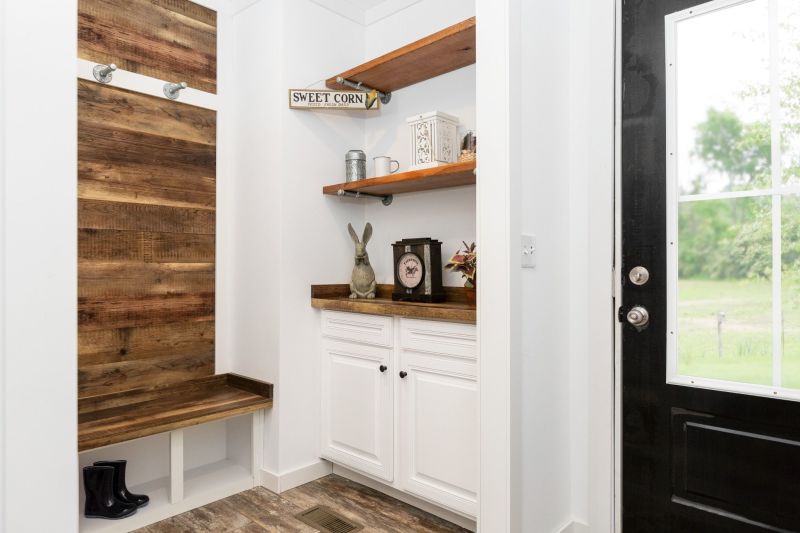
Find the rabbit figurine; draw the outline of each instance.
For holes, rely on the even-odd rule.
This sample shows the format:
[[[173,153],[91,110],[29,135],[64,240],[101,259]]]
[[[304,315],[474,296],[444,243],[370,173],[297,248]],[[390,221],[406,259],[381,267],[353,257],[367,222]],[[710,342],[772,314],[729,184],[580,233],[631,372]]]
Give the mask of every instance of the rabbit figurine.
[[[351,224],[348,224],[348,231],[355,245],[355,259],[350,288],[351,290],[350,299],[360,298],[374,299],[376,294],[376,283],[374,271],[370,264],[366,246],[372,235],[372,227],[370,223],[366,223],[361,242]]]

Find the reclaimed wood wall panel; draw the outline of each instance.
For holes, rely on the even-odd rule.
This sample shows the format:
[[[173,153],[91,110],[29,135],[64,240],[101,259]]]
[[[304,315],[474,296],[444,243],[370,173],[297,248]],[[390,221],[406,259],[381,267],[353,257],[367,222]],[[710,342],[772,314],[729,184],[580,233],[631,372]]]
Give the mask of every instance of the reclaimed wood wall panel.
[[[78,94],[81,101],[81,111],[79,120],[101,128],[125,121],[126,128],[116,133],[118,135],[139,133],[153,135],[153,142],[170,142],[176,140],[212,145],[216,145],[216,115],[214,111],[162,98],[157,98],[108,85],[104,85],[84,80],[78,80]]]
[[[181,322],[145,327],[80,331],[78,336],[79,366],[83,367],[98,364],[106,364],[162,357],[165,353],[183,356],[193,356],[199,354],[213,353],[215,336],[214,323],[209,320],[199,322]]]
[[[141,263],[126,261],[118,262],[86,261],[79,264],[79,297],[86,298],[163,295],[186,293],[214,293],[215,265],[211,263]]]
[[[213,351],[205,354],[196,354],[189,358],[182,354],[170,355],[164,355],[144,361],[135,360],[108,364],[95,364],[79,369],[79,398],[98,395],[119,390],[126,390],[166,383],[178,383],[204,376],[214,374],[214,356]],[[158,382],[153,380],[157,374]]]
[[[188,233],[215,234],[215,210],[203,209],[179,208],[168,206],[122,202],[116,202],[88,199],[83,199],[79,204],[78,217],[79,228],[95,229],[126,230],[167,233]]]
[[[101,260],[105,261],[124,260],[154,262],[189,262],[206,263],[215,261],[215,236],[211,234],[190,234],[88,229],[78,229],[78,249],[79,259]]]
[[[173,82],[186,81],[190,87],[216,94],[217,43],[216,32],[216,12],[212,10],[185,0],[79,0],[78,19],[78,53],[80,58],[101,64],[115,63],[122,69]]]
[[[86,81],[78,80],[78,263],[79,398],[183,381],[214,374],[216,127],[216,115],[213,111]]]

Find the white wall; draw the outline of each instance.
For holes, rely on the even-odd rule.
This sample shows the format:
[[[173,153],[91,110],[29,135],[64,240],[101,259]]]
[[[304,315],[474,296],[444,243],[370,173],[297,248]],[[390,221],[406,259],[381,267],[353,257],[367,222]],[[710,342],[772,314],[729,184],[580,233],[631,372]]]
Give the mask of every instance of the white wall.
[[[572,512],[574,520],[591,525],[592,531],[611,531],[613,520],[613,441],[614,361],[613,330],[615,323],[612,274],[614,246],[614,160],[615,0],[572,0],[570,4],[570,205],[570,314],[576,318],[570,331],[571,443]]]
[[[322,196],[321,187],[340,179],[345,152],[364,139],[364,121],[346,113],[289,111],[286,93],[289,88],[320,87],[320,80],[360,62],[363,54],[363,27],[307,0],[260,1],[240,12],[233,18],[237,70],[246,82],[232,88],[237,128],[234,183],[231,187],[237,209],[230,230],[234,243],[234,343],[233,370],[275,383],[275,403],[266,420],[264,466],[271,474],[284,474],[319,460],[319,317],[310,304],[310,284],[347,282],[352,266],[353,247],[345,227],[349,221],[360,227],[364,218],[364,204]]]
[[[521,531],[555,531],[570,523],[588,525],[592,531],[612,531],[613,438],[613,306],[612,302],[614,117],[614,0],[571,0],[567,2],[535,1],[522,3],[522,86],[531,93],[522,103],[523,129],[522,232],[537,235],[537,268],[522,272],[523,345],[521,361],[513,365],[519,372],[514,399],[521,425],[514,461],[522,465],[522,475],[517,484],[520,496],[513,509]]]
[[[344,154],[348,149],[364,148],[370,156],[388,154],[399,160],[405,168],[408,163],[408,135],[405,117],[435,108],[460,116],[466,127],[474,128],[474,69],[469,68],[397,92],[389,105],[368,118],[357,112],[288,110],[286,92],[288,88],[322,87],[324,78],[470,16],[472,2],[453,2],[457,10],[446,10],[431,0],[420,2],[366,27],[308,0],[259,1],[233,16],[232,30],[237,76],[248,80],[231,88],[225,105],[231,105],[235,124],[232,184],[224,184],[234,199],[225,235],[233,242],[229,267],[235,279],[230,303],[232,311],[231,369],[275,383],[275,403],[266,420],[264,465],[269,474],[287,474],[318,460],[320,422],[319,371],[319,314],[309,304],[310,284],[349,282],[354,249],[346,230],[348,221],[360,232],[367,219],[376,227],[374,237],[368,248],[379,282],[392,282],[391,242],[405,237],[430,236],[445,241],[444,254],[454,252],[462,240],[475,240],[474,187],[416,195],[398,196],[389,208],[376,201],[345,200],[321,195],[321,186],[343,180]],[[410,22],[427,12],[431,29]],[[453,276],[449,284],[461,285],[460,276]]]
[[[387,207],[376,201],[365,202],[365,218],[373,224],[375,230],[369,253],[379,283],[393,284],[393,253],[391,244],[403,238],[430,237],[442,241],[442,255],[444,263],[460,248],[476,240],[475,185],[459,188],[400,195],[395,196],[393,204]],[[459,139],[469,130],[475,131],[475,66],[470,66],[394,92],[391,102],[365,120],[365,141],[362,146],[368,157],[368,176],[374,176],[372,157],[387,155],[400,162],[400,171],[407,170],[411,162],[409,129],[405,120],[412,115],[437,110],[459,117]],[[364,60],[368,60],[473,16],[475,2],[460,0],[423,0],[367,26],[365,33],[366,44]],[[464,281],[460,274],[445,271],[442,282],[447,286],[462,286]]]
[[[2,85],[0,132],[2,143],[2,282],[2,367],[0,374],[2,401],[2,482],[0,516],[0,530],[16,533],[48,531],[77,531],[78,516],[76,433],[77,349],[77,248],[75,228],[77,198],[76,151],[76,100],[75,75],[77,8],[75,0],[51,0],[40,2],[3,2],[0,22]],[[48,497],[42,513],[43,482],[57,487],[57,497]]]
[[[570,2],[522,2],[522,85],[529,94],[520,104],[523,121],[522,144],[525,154],[522,163],[522,232],[537,236],[537,268],[522,271],[522,341],[521,360],[517,364],[521,390],[519,412],[521,429],[519,455],[515,458],[522,470],[518,519],[523,531],[553,532],[571,520],[570,437],[570,365],[569,312],[570,215],[574,212],[570,199],[569,48]]]

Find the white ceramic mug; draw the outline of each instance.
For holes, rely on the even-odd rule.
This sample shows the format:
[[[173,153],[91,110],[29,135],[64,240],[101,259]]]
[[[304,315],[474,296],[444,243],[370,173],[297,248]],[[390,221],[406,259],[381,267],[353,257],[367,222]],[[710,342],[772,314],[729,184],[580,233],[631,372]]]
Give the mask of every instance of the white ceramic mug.
[[[399,161],[393,160],[388,156],[380,156],[373,158],[374,163],[375,177],[385,176],[397,172],[399,169]],[[392,164],[396,165],[394,169],[391,168]]]

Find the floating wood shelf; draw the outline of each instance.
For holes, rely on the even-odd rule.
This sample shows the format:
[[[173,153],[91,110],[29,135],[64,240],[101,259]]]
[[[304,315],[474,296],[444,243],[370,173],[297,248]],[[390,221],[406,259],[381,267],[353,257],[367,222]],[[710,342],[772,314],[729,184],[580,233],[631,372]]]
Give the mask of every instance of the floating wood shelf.
[[[354,193],[358,192],[379,196],[385,196],[397,194],[476,184],[475,170],[476,166],[476,160],[465,162],[455,163],[427,169],[411,171],[346,183],[324,186],[323,193],[330,195],[338,195],[340,190]]]
[[[272,405],[273,388],[271,384],[234,374],[220,374],[169,385],[137,389],[79,399],[78,450],[84,451],[151,435],[256,411]]]
[[[333,89],[349,89],[336,81],[338,76],[386,92],[394,91],[475,63],[476,59],[476,19],[473,17],[459,23],[330,78],[326,82],[327,87]]]
[[[468,302],[466,289],[453,287],[445,287],[447,299],[445,303],[421,303],[392,301],[391,296],[393,285],[378,285],[376,299],[349,299],[350,290],[347,284],[335,284],[333,285],[311,285],[311,302],[313,307],[320,309],[368,314],[472,323],[476,323],[476,307]]]

